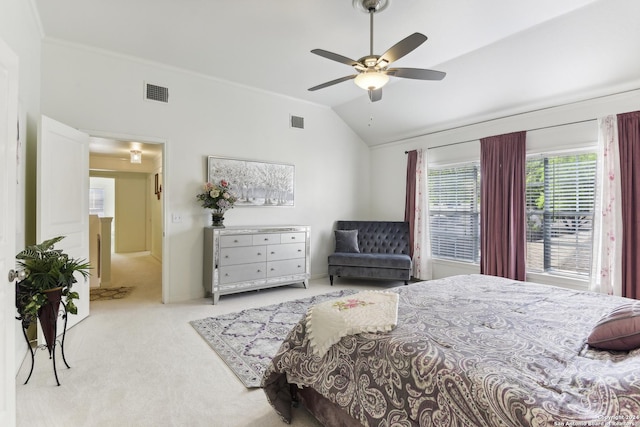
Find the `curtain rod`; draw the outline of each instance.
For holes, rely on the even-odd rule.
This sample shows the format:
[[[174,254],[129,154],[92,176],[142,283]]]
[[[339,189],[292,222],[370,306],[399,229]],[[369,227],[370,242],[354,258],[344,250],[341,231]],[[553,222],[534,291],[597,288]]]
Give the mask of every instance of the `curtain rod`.
[[[526,130],[526,132],[530,132],[558,127],[590,122],[597,120],[598,119],[586,119],[582,120],[565,123],[559,124],[540,127]],[[427,150],[456,145],[463,144],[480,140],[482,138],[476,138],[468,140],[462,141],[449,143],[431,147],[428,147]],[[405,151],[405,155],[409,153],[409,151]]]
[[[476,125],[488,123],[500,120],[519,116],[523,115],[576,104],[610,97],[638,91],[640,88],[635,88],[606,95],[598,96],[586,99],[533,110],[504,116],[455,127],[432,132],[401,139],[394,141],[395,142],[400,142],[421,137],[433,135],[440,133]],[[528,131],[533,131],[562,126],[567,125],[575,124],[597,120],[597,118],[585,120],[538,128],[527,130]],[[452,145],[456,145],[475,141],[479,139],[477,138],[466,141],[456,142],[427,148],[427,150]],[[405,154],[409,153],[405,150]]]

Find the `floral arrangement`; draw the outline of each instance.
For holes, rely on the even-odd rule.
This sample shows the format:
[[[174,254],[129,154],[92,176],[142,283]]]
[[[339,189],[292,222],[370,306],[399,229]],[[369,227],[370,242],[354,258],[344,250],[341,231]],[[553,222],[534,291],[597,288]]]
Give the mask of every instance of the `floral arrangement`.
[[[225,180],[220,180],[220,182],[216,184],[206,182],[203,186],[203,192],[196,196],[197,200],[202,201],[202,207],[212,209],[219,213],[223,213],[227,210],[232,208],[237,199],[236,195],[229,189],[229,183]]]

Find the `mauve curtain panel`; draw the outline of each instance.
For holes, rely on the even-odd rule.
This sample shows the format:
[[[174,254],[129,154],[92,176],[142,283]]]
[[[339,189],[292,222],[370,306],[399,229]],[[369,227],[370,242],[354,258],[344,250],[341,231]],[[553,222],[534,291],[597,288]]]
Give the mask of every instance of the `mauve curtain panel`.
[[[617,115],[620,164],[621,198],[623,238],[622,245],[622,295],[629,298],[640,299],[640,251],[638,247],[640,239],[640,111]]]
[[[481,191],[480,224],[481,253],[480,266],[483,274],[525,281],[526,237],[525,207],[526,177],[526,131],[518,132],[481,139]]]
[[[415,207],[416,195],[416,171],[418,154],[416,150],[408,151],[407,162],[406,187],[405,210],[404,221],[409,222],[410,240],[410,257],[413,257],[415,217],[415,213],[416,205]]]

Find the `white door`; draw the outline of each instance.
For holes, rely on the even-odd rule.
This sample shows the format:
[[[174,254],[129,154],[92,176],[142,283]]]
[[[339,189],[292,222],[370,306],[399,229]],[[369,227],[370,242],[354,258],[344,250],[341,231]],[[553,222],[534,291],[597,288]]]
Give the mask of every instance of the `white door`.
[[[16,175],[16,167],[18,88],[18,58],[0,38],[0,272],[3,278],[0,283],[0,426],[14,426],[16,421],[15,416],[15,376],[16,372],[15,353],[15,333],[16,329],[15,288],[6,282],[10,270],[14,268],[16,249],[15,245]]]
[[[56,245],[56,249],[62,249],[72,257],[89,260],[89,135],[42,115],[39,130],[37,164],[37,230],[36,234],[38,243],[60,235],[67,236]],[[75,301],[78,311],[78,315],[69,315],[67,329],[89,316],[89,281],[76,274],[77,283],[73,285],[73,290],[79,293],[79,300]],[[62,333],[63,323],[59,317],[58,333]],[[39,341],[44,342],[40,332]]]

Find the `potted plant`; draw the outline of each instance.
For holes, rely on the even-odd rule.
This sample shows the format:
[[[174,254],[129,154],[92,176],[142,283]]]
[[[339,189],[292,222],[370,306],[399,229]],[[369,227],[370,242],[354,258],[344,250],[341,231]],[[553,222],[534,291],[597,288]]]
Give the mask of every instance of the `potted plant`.
[[[35,245],[29,246],[16,255],[18,265],[23,268],[26,276],[16,284],[16,307],[19,315],[16,319],[21,320],[24,329],[39,319],[50,354],[56,338],[56,325],[60,303],[64,304],[66,314],[77,314],[77,308],[72,300],[79,298],[78,292],[72,291],[72,285],[78,281],[73,273],[78,273],[87,279],[89,275],[90,265],[86,260],[72,258],[61,250],[53,246],[65,237],[59,236]]]

